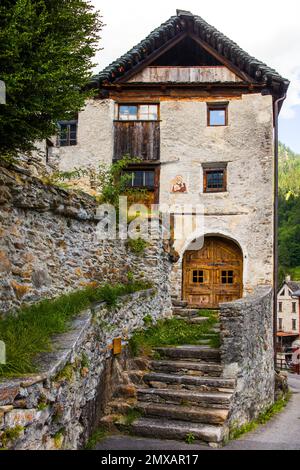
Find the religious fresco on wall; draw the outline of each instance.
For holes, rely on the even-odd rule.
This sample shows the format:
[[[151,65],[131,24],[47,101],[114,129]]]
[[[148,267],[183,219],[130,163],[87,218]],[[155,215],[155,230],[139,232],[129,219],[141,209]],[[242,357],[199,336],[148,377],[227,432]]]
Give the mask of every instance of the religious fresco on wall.
[[[187,193],[187,185],[185,181],[184,180],[183,176],[179,175],[178,175],[173,179],[171,181],[171,187],[170,189],[171,193]]]

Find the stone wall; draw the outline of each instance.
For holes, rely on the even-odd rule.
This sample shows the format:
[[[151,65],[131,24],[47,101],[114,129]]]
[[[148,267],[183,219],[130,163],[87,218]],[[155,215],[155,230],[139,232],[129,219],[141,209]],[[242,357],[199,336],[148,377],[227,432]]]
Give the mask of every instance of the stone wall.
[[[170,264],[168,254],[164,251],[163,242],[159,236],[158,224],[156,237],[141,255],[135,255],[122,240],[112,240],[98,241],[96,235],[96,228],[98,221],[95,214],[97,205],[93,198],[82,193],[67,191],[60,188],[47,185],[23,171],[0,167],[0,312],[4,313],[25,303],[34,302],[46,297],[54,297],[66,292],[86,287],[96,282],[126,282],[129,272],[137,278],[151,281],[164,294],[166,305],[169,305],[169,278]]]
[[[143,318],[150,314],[154,321],[167,315],[169,310],[162,292],[152,289],[121,298],[116,308],[110,309],[103,303],[94,305],[92,309],[84,312],[74,321],[73,327],[68,333],[55,337],[55,351],[50,354],[41,355],[39,359],[39,374],[21,379],[9,380],[0,383],[0,448],[41,450],[72,449],[81,448],[99,424],[99,420],[103,415],[105,407],[116,387],[123,385],[130,389],[124,373],[124,356],[113,356],[112,343],[114,338],[121,337],[125,343],[135,329],[144,326]]]
[[[221,356],[224,367],[224,376],[238,379],[232,403],[230,422],[231,427],[239,426],[256,418],[259,414],[274,402],[274,382],[275,378],[273,352],[273,296],[271,287],[260,287],[252,294],[243,299],[229,303],[220,304],[221,340]]]

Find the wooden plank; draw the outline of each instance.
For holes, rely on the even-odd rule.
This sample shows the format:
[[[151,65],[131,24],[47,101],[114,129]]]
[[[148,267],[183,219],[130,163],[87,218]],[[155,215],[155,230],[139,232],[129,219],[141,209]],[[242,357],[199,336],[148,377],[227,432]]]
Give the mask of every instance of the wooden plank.
[[[128,83],[133,83],[137,82],[146,83],[161,83],[165,82],[180,83],[188,83],[186,82],[195,83],[232,82],[232,83],[241,82],[241,79],[234,73],[225,66],[216,66],[212,67],[206,66],[181,67],[181,66],[174,67],[150,66],[141,71],[129,80]]]
[[[118,160],[122,158],[126,155],[130,155],[132,157],[138,157],[146,161],[156,161],[160,159],[160,123],[156,121],[114,121],[114,160]]]

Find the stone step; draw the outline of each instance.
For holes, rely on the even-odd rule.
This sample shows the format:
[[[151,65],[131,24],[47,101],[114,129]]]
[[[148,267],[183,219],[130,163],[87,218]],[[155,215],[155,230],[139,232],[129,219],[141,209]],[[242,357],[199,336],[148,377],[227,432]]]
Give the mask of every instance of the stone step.
[[[235,379],[230,379],[218,377],[204,377],[184,375],[180,375],[159,373],[154,372],[152,373],[148,373],[144,375],[144,382],[148,384],[154,388],[166,388],[174,386],[180,388],[189,388],[189,387],[206,390],[214,390],[233,389],[235,385]],[[160,385],[164,383],[164,386]]]
[[[146,437],[166,439],[185,440],[188,435],[193,435],[198,440],[208,443],[221,444],[224,438],[224,430],[222,426],[212,425],[208,425],[197,423],[191,423],[184,421],[174,421],[166,419],[157,419],[141,418],[134,422],[131,428],[131,431],[136,434],[141,436]]]
[[[167,358],[174,359],[178,359],[199,360],[199,359],[210,362],[220,362],[220,351],[217,349],[210,348],[207,346],[198,346],[182,345],[184,346],[168,347],[160,347],[155,349],[162,357]]]
[[[188,302],[176,299],[172,299],[172,303],[174,307],[187,307],[188,303]]]
[[[177,315],[172,317],[179,320],[184,320],[189,323],[198,324],[200,324],[210,319],[207,317],[196,317],[186,316],[188,317],[182,316]]]
[[[177,307],[173,307],[172,312],[173,310],[173,315],[177,315],[183,317],[197,316],[199,311],[200,310],[194,309]]]
[[[192,406],[170,405],[166,406],[160,403],[156,403],[138,402],[136,405],[136,409],[142,413],[146,417],[156,417],[167,418],[173,420],[180,420],[198,423],[213,424],[223,424],[227,419],[229,411],[220,409],[199,408]]]
[[[186,321],[191,324],[200,324],[210,319],[207,317],[191,317],[186,320]]]
[[[147,388],[137,389],[137,399],[143,402],[161,403],[165,406],[169,404],[188,405],[213,408],[222,409],[229,409],[232,393],[208,392],[201,392],[186,390],[155,389]]]
[[[152,370],[167,373],[174,373],[182,375],[186,374],[203,376],[204,375],[212,375],[216,377],[220,376],[222,374],[223,368],[222,366],[216,363],[200,362],[169,361],[151,361],[149,365]]]

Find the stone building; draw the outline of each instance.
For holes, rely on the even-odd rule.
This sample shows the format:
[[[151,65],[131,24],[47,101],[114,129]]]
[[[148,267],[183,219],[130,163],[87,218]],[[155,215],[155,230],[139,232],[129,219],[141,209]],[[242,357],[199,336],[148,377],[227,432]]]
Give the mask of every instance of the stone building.
[[[285,95],[289,82],[268,66],[249,55],[236,44],[200,18],[187,11],[177,10],[177,14],[156,29],[137,45],[94,77],[91,85],[99,90],[96,97],[87,102],[85,109],[72,121],[60,123],[60,135],[47,145],[47,162],[56,162],[60,170],[67,171],[77,167],[96,168],[102,162],[110,163],[128,155],[139,157],[141,161],[128,169],[132,174],[132,185],[147,189],[153,202],[161,204],[201,204],[204,209],[204,246],[198,250],[190,250],[190,244],[203,234],[194,229],[185,238],[173,246],[178,254],[173,271],[173,293],[193,306],[216,307],[221,303],[241,298],[259,285],[271,284],[273,275],[273,178],[274,144],[273,134],[277,101]]]
[[[300,282],[296,282],[291,280],[290,276],[287,276],[277,295],[277,311],[278,315],[277,322],[277,340],[279,349],[284,349],[287,347],[291,347],[293,342],[298,339],[300,339],[300,303],[299,299],[300,295]]]

